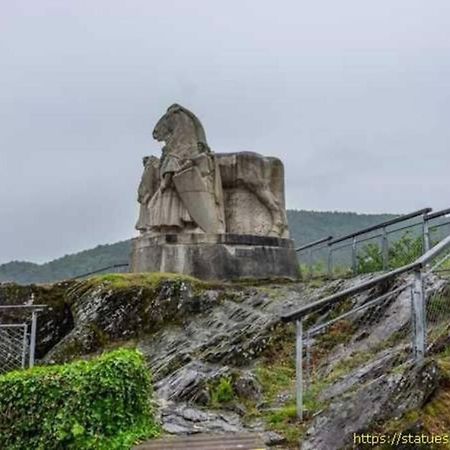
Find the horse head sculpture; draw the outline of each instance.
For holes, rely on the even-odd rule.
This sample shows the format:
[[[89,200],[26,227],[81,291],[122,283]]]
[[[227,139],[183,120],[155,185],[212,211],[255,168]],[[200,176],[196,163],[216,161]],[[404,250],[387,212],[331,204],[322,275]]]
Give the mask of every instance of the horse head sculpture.
[[[169,146],[175,143],[185,142],[197,146],[202,150],[209,149],[204,129],[198,118],[190,111],[178,104],[173,104],[168,108],[166,112],[158,121],[152,133],[154,138],[158,141],[163,141]]]

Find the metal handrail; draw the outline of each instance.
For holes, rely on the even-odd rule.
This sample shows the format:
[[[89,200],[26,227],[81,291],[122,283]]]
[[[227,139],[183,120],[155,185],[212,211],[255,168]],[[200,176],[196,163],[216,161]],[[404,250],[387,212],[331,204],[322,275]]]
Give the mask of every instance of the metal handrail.
[[[399,216],[393,219],[377,224],[337,238],[330,236],[319,239],[303,245],[295,249],[298,252],[306,250],[326,242],[331,246],[342,241],[350,239],[357,236],[390,226],[394,224],[402,222],[418,216],[423,215],[425,222],[450,214],[450,208],[445,209],[432,213],[432,208],[423,208],[423,209],[407,214]],[[413,227],[421,225],[421,223],[417,223],[409,225],[394,230],[390,230],[386,233],[389,234]],[[361,242],[383,236],[381,233],[362,240],[357,241]],[[352,244],[349,244],[338,248],[343,248]],[[434,227],[442,226],[439,224]]]
[[[110,269],[122,267],[128,267],[131,265],[128,263],[118,263],[120,264],[116,264],[109,266],[105,267],[89,272],[79,275],[70,278],[70,280],[75,280],[79,278],[81,278],[103,272]]]
[[[423,209],[391,219],[382,223],[368,227],[335,239],[329,242],[330,246],[335,244],[358,236],[364,234],[396,224],[416,217],[421,215],[425,215],[431,212],[433,208],[423,208]]]
[[[333,268],[333,256],[337,251],[351,247],[352,251],[351,257],[353,274],[356,274],[358,265],[357,256],[357,246],[364,242],[376,239],[381,238],[381,244],[383,264],[383,270],[387,270],[389,263],[389,242],[388,237],[394,233],[420,226],[422,229],[423,249],[423,253],[427,252],[431,246],[431,233],[436,229],[450,223],[450,222],[441,223],[431,226],[429,221],[450,214],[450,208],[445,209],[432,213],[432,208],[424,208],[408,214],[402,215],[381,223],[367,227],[337,238],[327,237],[317,240],[296,248],[297,253],[307,249],[309,257],[309,276],[313,275],[313,252],[320,250],[326,249],[328,253],[327,260],[327,270],[328,276],[331,276]],[[407,221],[418,216],[422,216],[420,222],[410,223],[406,225],[392,229],[388,229],[390,226]],[[382,232],[374,234],[375,230],[382,230]],[[368,235],[367,237],[357,238],[364,235]],[[339,246],[334,245],[341,243]]]
[[[433,247],[427,252],[416,260],[415,264],[417,268],[422,268],[424,267],[443,251],[450,247],[450,235],[445,238]]]
[[[436,213],[427,214],[426,218],[427,220],[431,220],[445,215],[450,214],[450,208],[448,208],[435,212]]]
[[[297,252],[305,250],[318,245],[332,240],[333,238],[333,236],[329,236],[324,238],[323,238],[309,243],[299,247],[294,250],[297,251]]]
[[[370,288],[404,273],[422,269],[424,267],[444,250],[450,248],[450,236],[448,236],[418,259],[412,263],[379,276],[371,279],[351,288],[344,290],[332,295],[319,300],[303,307],[295,311],[281,316],[281,320],[284,322],[289,322],[298,320],[314,311],[316,311],[332,303],[334,303],[347,297]]]
[[[314,327],[308,330],[308,333],[311,334],[315,333],[337,322],[350,315],[368,308],[372,306],[381,301],[391,298],[395,294],[404,290],[412,285],[410,282],[409,284],[401,286],[389,292],[363,304],[344,313],[340,315],[334,319],[332,319],[327,322]]]

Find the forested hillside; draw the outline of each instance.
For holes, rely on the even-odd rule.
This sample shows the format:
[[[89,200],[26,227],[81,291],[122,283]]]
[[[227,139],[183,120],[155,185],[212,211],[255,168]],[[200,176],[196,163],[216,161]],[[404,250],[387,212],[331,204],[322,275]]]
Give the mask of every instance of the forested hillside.
[[[44,264],[38,264],[14,261],[0,266],[0,281],[14,281],[22,284],[51,282],[78,276],[108,266],[128,262],[130,251],[130,241],[128,240],[108,245],[100,245],[92,249],[65,256]],[[390,215],[360,214],[344,212],[323,212],[288,210],[288,216],[290,227],[291,235],[298,245],[312,241],[328,235],[339,236],[370,225],[378,223],[394,216]]]
[[[109,266],[116,264],[128,262],[130,250],[130,241],[128,240],[108,245],[100,245],[92,249],[59,258],[44,264],[36,264],[28,262],[24,262],[14,261],[6,264],[0,265],[0,282],[9,281],[14,281],[20,284],[43,283],[66,279],[74,277]]]

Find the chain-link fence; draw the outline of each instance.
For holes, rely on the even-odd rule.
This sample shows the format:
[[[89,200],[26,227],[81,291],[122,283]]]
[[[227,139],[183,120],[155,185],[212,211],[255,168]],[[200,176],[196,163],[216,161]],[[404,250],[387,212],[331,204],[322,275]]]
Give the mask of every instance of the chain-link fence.
[[[33,367],[35,360],[35,353],[37,329],[37,321],[38,313],[44,309],[46,305],[0,305],[0,374],[14,370],[23,369],[27,367]]]
[[[372,276],[350,287],[283,316],[285,322],[296,322],[297,330],[296,352],[297,402],[298,416],[302,418],[304,410],[316,411],[321,407],[321,403],[331,399],[341,388],[345,390],[354,383],[364,382],[370,376],[377,372],[384,373],[410,360],[421,361],[427,353],[438,352],[440,345],[447,345],[450,328],[450,281],[443,273],[450,275],[450,235],[414,262],[379,276]]]
[[[408,282],[384,294],[372,297],[360,295],[332,308],[313,325],[309,328],[307,322],[304,337],[304,386],[307,391],[314,388],[314,384],[321,384],[330,383],[333,377],[362,364],[366,361],[374,360],[385,355],[388,348],[392,356],[388,366],[392,367],[413,357],[411,309],[412,283]]]
[[[25,368],[26,360],[29,351],[27,327],[26,324],[0,324],[0,374],[13,370]]]
[[[303,276],[309,278],[316,276],[341,277],[347,275],[361,273],[368,273],[400,267],[413,261],[427,251],[449,233],[450,221],[450,208],[433,213],[431,208],[425,208],[418,211],[398,217],[376,225],[356,231],[347,235],[335,238],[331,236],[306,244],[296,249],[298,255]]]
[[[424,318],[426,330],[426,345],[428,353],[438,353],[443,350],[450,342],[449,335],[450,337],[450,250],[447,250],[436,259],[429,263],[423,277],[424,292],[426,300]]]

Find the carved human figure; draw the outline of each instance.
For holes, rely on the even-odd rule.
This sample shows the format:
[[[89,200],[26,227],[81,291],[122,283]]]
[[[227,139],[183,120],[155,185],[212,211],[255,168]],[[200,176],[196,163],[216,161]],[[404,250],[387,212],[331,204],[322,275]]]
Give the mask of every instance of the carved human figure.
[[[140,205],[139,217],[135,227],[138,230],[143,234],[149,227],[149,222],[148,203],[157,191],[160,183],[159,178],[159,159],[154,156],[147,156],[143,158],[143,163],[144,169],[138,189],[138,201]]]
[[[145,226],[152,231],[165,233],[180,232],[222,233],[225,231],[222,186],[220,174],[215,157],[208,147],[205,134],[201,124],[194,114],[179,105],[175,104],[170,107],[154,128],[153,136],[156,140],[165,142],[159,162],[159,186],[148,203],[148,222]]]

